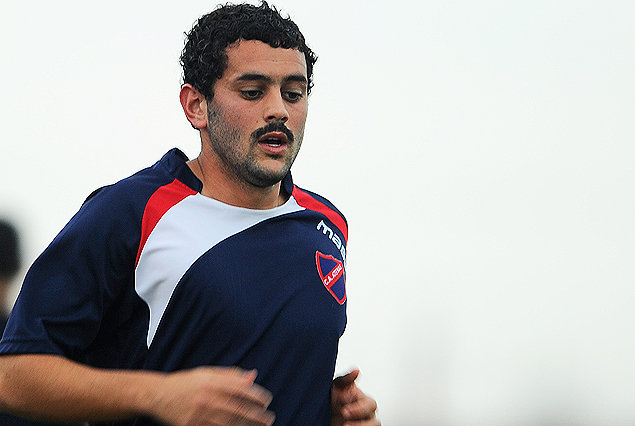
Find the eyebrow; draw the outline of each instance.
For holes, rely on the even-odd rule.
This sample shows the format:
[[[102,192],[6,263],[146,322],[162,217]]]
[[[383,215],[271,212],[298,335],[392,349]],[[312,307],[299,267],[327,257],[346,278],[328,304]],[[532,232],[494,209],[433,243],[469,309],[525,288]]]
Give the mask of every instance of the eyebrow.
[[[238,77],[235,81],[263,81],[267,83],[273,83],[274,81],[272,78],[266,75],[255,73],[247,73]],[[295,74],[287,76],[283,79],[283,82],[293,82],[308,83],[307,79],[304,75],[298,74]]]

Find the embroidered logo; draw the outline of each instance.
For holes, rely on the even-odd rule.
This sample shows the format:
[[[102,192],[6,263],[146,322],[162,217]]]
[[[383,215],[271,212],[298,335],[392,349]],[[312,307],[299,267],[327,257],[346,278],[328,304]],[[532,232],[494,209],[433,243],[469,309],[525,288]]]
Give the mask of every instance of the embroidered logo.
[[[316,263],[318,273],[325,287],[337,301],[341,306],[346,300],[346,293],[344,267],[342,262],[332,256],[323,254],[316,250]]]

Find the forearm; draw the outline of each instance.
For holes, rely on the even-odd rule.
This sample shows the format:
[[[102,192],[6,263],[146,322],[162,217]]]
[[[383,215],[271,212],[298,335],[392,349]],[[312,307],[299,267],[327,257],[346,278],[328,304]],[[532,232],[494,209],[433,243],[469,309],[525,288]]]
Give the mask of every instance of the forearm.
[[[166,375],[144,371],[105,370],[88,367],[58,356],[46,355],[0,355],[0,409],[27,417],[51,421],[74,422],[112,420],[128,418],[148,414],[154,398],[153,392]]]

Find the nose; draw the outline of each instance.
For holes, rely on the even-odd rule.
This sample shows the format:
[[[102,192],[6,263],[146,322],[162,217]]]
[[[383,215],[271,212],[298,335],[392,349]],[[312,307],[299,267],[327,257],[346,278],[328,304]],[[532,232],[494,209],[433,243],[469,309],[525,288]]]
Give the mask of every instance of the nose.
[[[274,93],[270,93],[265,104],[264,118],[267,123],[279,121],[284,123],[288,120],[289,116],[286,105],[281,93],[275,92]]]

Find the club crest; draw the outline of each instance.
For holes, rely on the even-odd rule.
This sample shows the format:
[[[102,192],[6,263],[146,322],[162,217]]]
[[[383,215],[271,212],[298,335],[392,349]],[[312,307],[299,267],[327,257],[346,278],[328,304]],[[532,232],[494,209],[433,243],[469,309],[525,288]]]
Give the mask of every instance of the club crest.
[[[332,256],[323,254],[316,250],[316,263],[318,273],[325,287],[337,301],[341,306],[346,300],[346,293],[344,267],[342,262]]]

